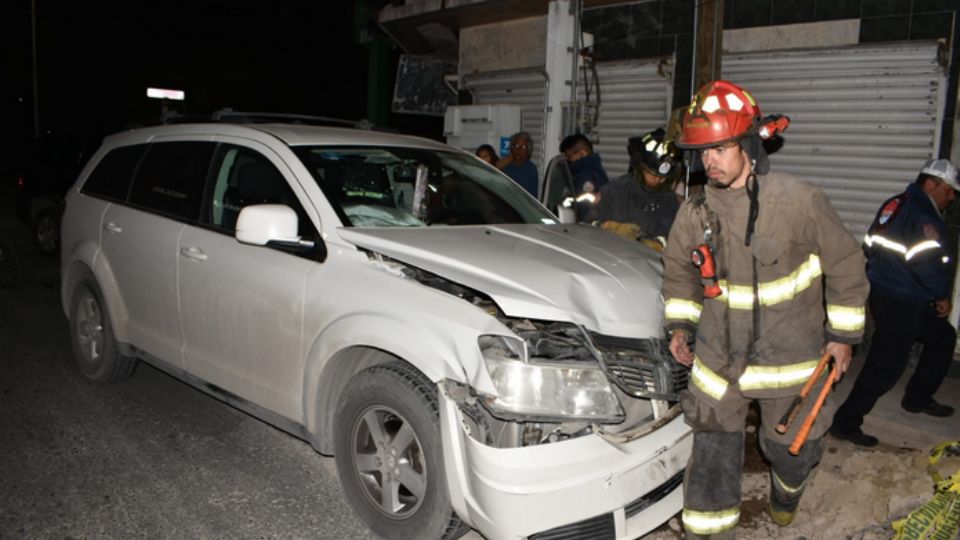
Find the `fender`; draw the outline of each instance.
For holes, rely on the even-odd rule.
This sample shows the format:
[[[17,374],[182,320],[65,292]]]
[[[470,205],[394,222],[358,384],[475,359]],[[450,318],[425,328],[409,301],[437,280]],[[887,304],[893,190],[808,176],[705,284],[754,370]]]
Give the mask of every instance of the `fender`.
[[[61,281],[61,296],[64,312],[69,320],[72,299],[74,290],[84,271],[89,271],[93,274],[102,293],[111,322],[115,338],[119,343],[128,343],[127,323],[129,316],[125,303],[117,287],[112,268],[107,260],[103,257],[99,247],[94,241],[84,240],[74,246],[67,257],[69,264],[63,268],[63,275]]]
[[[354,374],[370,366],[395,359],[400,359],[411,364],[434,382],[449,379],[471,385],[484,368],[476,343],[478,330],[488,326],[500,333],[499,322],[476,309],[476,314],[465,313],[460,318],[446,317],[425,312],[422,319],[401,319],[384,314],[366,312],[348,315],[334,321],[314,337],[308,349],[304,368],[303,415],[306,431],[312,435],[312,443],[322,453],[332,453],[331,428],[340,392]],[[478,321],[481,316],[487,320],[486,324]]]

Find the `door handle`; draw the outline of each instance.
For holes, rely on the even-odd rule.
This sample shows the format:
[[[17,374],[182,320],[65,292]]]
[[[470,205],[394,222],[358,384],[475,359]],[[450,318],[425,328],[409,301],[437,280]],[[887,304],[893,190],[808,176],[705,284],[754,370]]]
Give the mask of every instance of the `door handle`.
[[[203,250],[197,247],[183,247],[180,251],[181,255],[185,257],[201,261],[205,261],[207,259],[207,255],[203,251]]]
[[[107,231],[114,234],[118,234],[122,232],[122,228],[117,225],[113,221],[104,223],[103,228]]]

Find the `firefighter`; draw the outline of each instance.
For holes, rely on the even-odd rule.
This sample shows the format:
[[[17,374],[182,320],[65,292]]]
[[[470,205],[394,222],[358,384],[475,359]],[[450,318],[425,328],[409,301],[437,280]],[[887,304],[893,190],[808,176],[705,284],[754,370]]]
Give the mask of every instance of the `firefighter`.
[[[812,373],[823,350],[832,354],[838,372],[846,372],[853,348],[862,338],[868,289],[861,248],[844,227],[822,191],[787,174],[771,172],[762,141],[787,127],[786,117],[763,117],[753,96],[735,84],[721,80],[706,84],[696,95],[685,112],[677,146],[686,151],[690,168],[704,171],[709,183],[703,191],[683,202],[671,229],[664,255],[665,330],[670,338],[670,351],[678,362],[691,367],[690,384],[680,399],[687,423],[694,429],[693,450],[685,472],[683,522],[686,538],[734,538],[739,516],[745,421],[750,403],[757,400],[761,411],[760,446],[771,465],[769,512],[773,521],[782,527],[792,522],[810,473],[822,455],[822,435],[830,425],[834,408],[829,398],[799,455],[791,455],[788,449],[801,423],[796,421],[786,434],[778,434],[774,427]],[[825,378],[813,390],[817,396]]]
[[[830,431],[833,436],[867,447],[878,445],[877,437],[863,433],[861,426],[864,418],[880,397],[892,388],[905,370],[911,349],[916,341],[923,343],[923,351],[902,397],[901,407],[909,412],[948,418],[955,411],[952,407],[936,402],[933,397],[949,370],[956,342],[956,331],[947,319],[951,311],[951,289],[952,263],[943,243],[946,237],[946,227],[941,213],[955,197],[954,191],[957,186],[957,169],[945,158],[925,162],[917,178],[906,190],[882,203],[863,243],[868,257],[868,275],[871,285],[869,301],[875,325],[875,332],[865,365],[846,400],[838,410]]]
[[[655,240],[661,250],[679,207],[679,199],[674,192],[674,184],[680,172],[680,159],[671,142],[666,140],[663,127],[628,140],[628,150],[631,159],[628,173],[613,180],[602,189],[595,216],[601,227],[631,240],[639,238]]]

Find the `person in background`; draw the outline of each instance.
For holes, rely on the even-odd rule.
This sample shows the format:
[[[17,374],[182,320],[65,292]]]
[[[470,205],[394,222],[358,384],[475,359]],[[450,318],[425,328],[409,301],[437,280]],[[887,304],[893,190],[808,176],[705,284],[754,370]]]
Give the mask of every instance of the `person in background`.
[[[490,164],[495,166],[497,162],[498,158],[497,154],[495,150],[491,145],[487,144],[483,144],[478,147],[475,154],[477,156],[484,161]]]
[[[600,191],[600,199],[595,212],[595,220],[602,228],[616,233],[628,239],[651,239],[662,249],[681,202],[672,189],[681,169],[679,156],[671,143],[665,141],[665,133],[662,127],[640,136],[629,138],[627,150],[630,155],[629,173],[613,180]]]
[[[882,396],[894,386],[904,372],[913,344],[918,341],[924,344],[916,368],[906,387],[900,406],[907,411],[938,417],[950,417],[954,412],[953,408],[935,401],[933,397],[949,370],[956,342],[956,330],[947,319],[951,311],[951,291],[952,263],[945,246],[946,228],[941,212],[954,200],[957,183],[957,169],[948,159],[927,160],[914,182],[908,185],[906,191],[883,202],[869,230],[864,243],[868,264],[867,276],[871,284],[869,304],[876,327],[864,367],[847,398],[837,411],[830,432],[833,436],[867,448],[878,445],[877,437],[865,434],[861,428],[865,416]]]
[[[577,201],[577,215],[579,220],[584,221],[593,218],[593,212],[601,188],[608,183],[608,177],[603,165],[599,154],[594,153],[593,145],[587,137],[579,133],[565,137],[561,142],[559,149],[564,155],[569,169],[574,181],[574,195]]]
[[[536,166],[530,160],[533,150],[533,142],[529,134],[525,132],[517,132],[510,137],[510,154],[499,159],[496,165],[500,169],[535,198],[538,196],[539,184],[539,174]]]

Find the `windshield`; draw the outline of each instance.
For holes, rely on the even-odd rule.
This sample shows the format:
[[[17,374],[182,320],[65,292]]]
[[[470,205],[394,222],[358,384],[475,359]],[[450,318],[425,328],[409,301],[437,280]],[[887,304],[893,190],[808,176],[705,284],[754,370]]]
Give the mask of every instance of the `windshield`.
[[[472,155],[451,151],[395,147],[316,147],[294,148],[346,226],[357,227],[411,227],[441,225],[464,225],[522,223],[552,224],[558,221],[522,188],[504,175]]]

